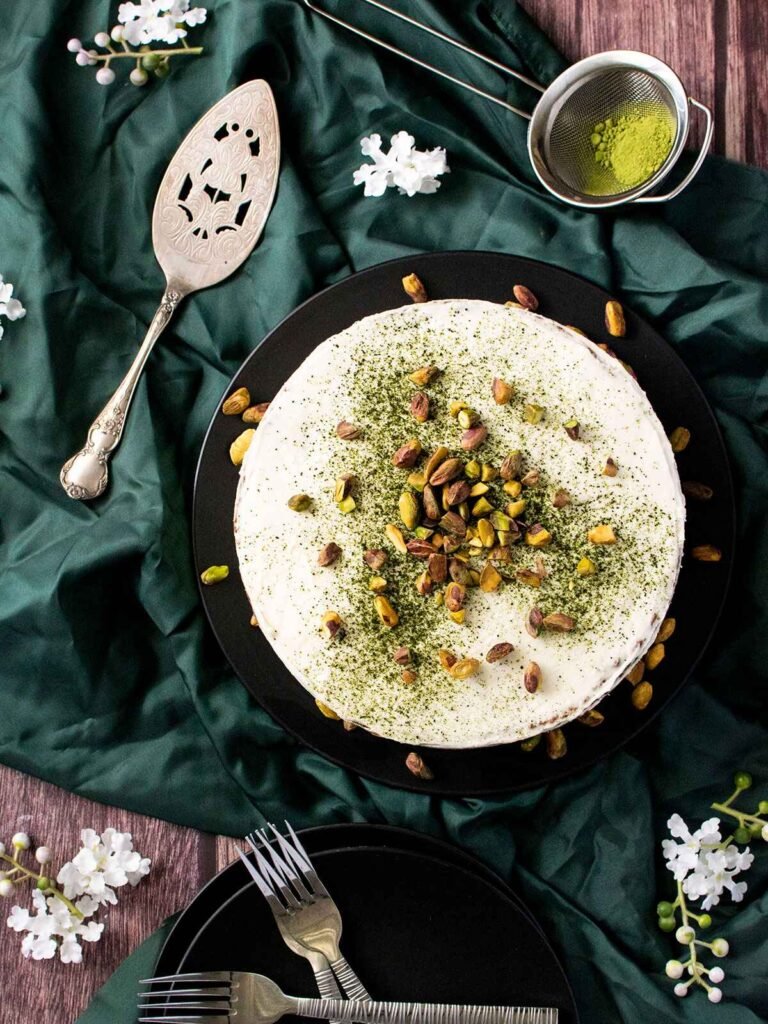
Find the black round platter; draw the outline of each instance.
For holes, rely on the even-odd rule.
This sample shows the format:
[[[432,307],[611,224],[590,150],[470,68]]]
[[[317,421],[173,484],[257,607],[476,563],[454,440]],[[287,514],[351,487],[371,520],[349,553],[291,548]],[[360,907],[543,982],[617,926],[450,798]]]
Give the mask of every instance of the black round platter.
[[[509,792],[548,783],[588,767],[630,741],[658,715],[683,685],[710,641],[726,595],[733,556],[735,522],[732,483],[725,448],[713,413],[689,369],[652,326],[626,309],[627,330],[625,338],[609,337],[604,324],[605,303],[610,297],[603,289],[563,269],[521,257],[487,252],[451,252],[412,256],[380,264],[350,276],[309,299],[278,325],[243,363],[225,392],[247,386],[254,402],[268,402],[309,353],[321,342],[367,315],[405,304],[401,277],[414,272],[421,278],[431,299],[466,298],[503,302],[511,298],[514,284],[525,284],[539,299],[539,312],[561,323],[576,326],[595,342],[609,344],[618,357],[631,365],[667,432],[681,425],[691,430],[691,444],[677,456],[681,480],[702,482],[714,490],[710,501],[687,500],[686,553],[670,613],[678,624],[663,661],[653,672],[653,702],[642,712],[632,705],[629,684],[622,683],[600,703],[604,724],[592,729],[576,722],[565,728],[568,750],[560,760],[549,759],[543,743],[528,753],[515,744],[479,749],[421,751],[435,777],[424,781],[410,774],[404,763],[410,747],[375,737],[362,729],[346,732],[341,723],[321,716],[311,695],[296,682],[259,631],[250,626],[251,611],[239,577],[232,522],[238,475],[228,457],[228,447],[244,426],[238,417],[214,414],[202,448],[195,483],[193,514],[194,557],[198,574],[212,564],[229,564],[231,577],[222,585],[201,588],[202,599],[217,640],[240,678],[261,705],[295,737],[330,760],[367,777],[394,786],[454,797]],[[718,563],[693,560],[691,548],[710,543],[723,551]]]

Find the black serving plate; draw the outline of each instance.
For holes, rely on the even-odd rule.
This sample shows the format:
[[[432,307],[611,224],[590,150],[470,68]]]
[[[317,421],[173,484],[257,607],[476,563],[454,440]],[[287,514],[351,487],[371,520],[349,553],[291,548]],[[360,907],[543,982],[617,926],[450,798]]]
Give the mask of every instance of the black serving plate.
[[[557,1006],[561,1024],[577,1024],[578,1017],[571,990],[559,962],[535,921],[501,879],[469,854],[429,837],[392,827],[350,824],[311,829],[300,834],[319,874],[339,907],[344,925],[342,944],[346,956],[375,999],[507,1005]],[[242,970],[266,974],[292,995],[317,996],[315,983],[307,962],[287,951],[267,905],[239,860],[226,867],[199,893],[177,921],[157,961],[155,975],[207,970]]]
[[[431,299],[468,298],[502,302],[510,298],[514,283],[525,283],[540,299],[539,312],[562,323],[577,326],[596,342],[605,342],[634,369],[665,429],[686,425],[693,439],[678,459],[681,479],[705,482],[715,489],[710,502],[688,502],[687,547],[711,542],[724,552],[720,563],[697,563],[687,552],[670,612],[678,621],[664,661],[653,673],[654,697],[648,709],[639,712],[631,705],[628,685],[621,684],[599,704],[606,721],[596,729],[576,723],[567,727],[568,753],[556,762],[546,756],[543,743],[530,754],[513,745],[451,751],[427,749],[423,752],[434,773],[434,781],[417,780],[403,765],[410,747],[375,737],[361,728],[347,733],[338,722],[323,718],[310,695],[292,677],[260,632],[249,625],[251,611],[239,577],[232,522],[238,476],[227,456],[229,444],[244,427],[238,418],[214,414],[201,451],[195,484],[193,515],[194,556],[198,573],[211,564],[229,564],[230,578],[225,585],[201,589],[202,600],[216,637],[239,677],[265,709],[298,739],[327,758],[366,777],[395,786],[450,796],[502,793],[541,785],[582,770],[617,750],[644,729],[681,688],[704,651],[720,615],[730,578],[735,530],[733,491],[726,451],[714,415],[689,369],[652,326],[626,309],[627,338],[609,338],[603,320],[608,292],[569,272],[537,261],[498,253],[456,252],[412,256],[384,263],[352,275],[306,301],[273,330],[245,361],[226,390],[247,386],[255,402],[270,400],[289,376],[318,344],[362,317],[405,304],[400,278],[414,271],[422,279]]]

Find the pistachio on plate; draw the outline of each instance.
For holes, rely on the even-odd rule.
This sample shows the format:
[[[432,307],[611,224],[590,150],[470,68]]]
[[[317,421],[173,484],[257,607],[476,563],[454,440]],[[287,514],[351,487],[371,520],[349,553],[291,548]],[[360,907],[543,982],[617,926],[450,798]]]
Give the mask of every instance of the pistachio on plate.
[[[242,417],[243,422],[250,423],[260,423],[263,419],[269,407],[270,402],[262,402],[249,407],[243,412]]]
[[[515,299],[520,305],[523,308],[530,311],[534,311],[538,309],[539,303],[537,298],[531,290],[527,286],[520,284],[516,284],[513,288],[513,292]]]
[[[250,393],[246,387],[241,387],[230,394],[224,401],[222,405],[221,410],[224,415],[240,415],[250,404]]]
[[[330,542],[322,548],[318,556],[317,563],[322,567],[326,567],[335,563],[341,555],[341,548],[335,542]]]
[[[407,442],[396,451],[392,457],[392,464],[397,468],[404,468],[411,469],[417,462],[422,450],[421,444],[419,440],[414,438]]]
[[[420,279],[414,272],[402,278],[402,286],[407,295],[416,303],[426,302],[428,298],[426,290]]]
[[[418,778],[427,781],[434,779],[434,774],[418,753],[412,751],[407,756],[405,762],[406,766],[411,773]]]
[[[343,440],[349,441],[358,439],[362,434],[362,428],[354,424],[347,421],[341,421],[336,428],[336,432],[339,438]]]
[[[508,642],[501,642],[492,646],[485,656],[488,663],[494,663],[504,659],[513,652],[514,646]]]

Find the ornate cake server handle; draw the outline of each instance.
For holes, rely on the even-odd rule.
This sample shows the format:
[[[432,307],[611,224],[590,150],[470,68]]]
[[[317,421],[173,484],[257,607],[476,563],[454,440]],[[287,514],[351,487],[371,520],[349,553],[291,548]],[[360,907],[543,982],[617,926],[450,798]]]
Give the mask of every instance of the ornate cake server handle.
[[[124,380],[89,429],[85,446],[65,463],[59,476],[69,497],[88,501],[102,495],[108,483],[108,461],[119,444],[135,388],[150,352],[183,297],[225,280],[244,262],[258,241],[274,200],[280,164],[280,137],[274,98],[266,81],[254,80],[239,86],[213,106],[192,128],[175,153],[160,184],[154,206],[152,221],[153,248],[166,280],[165,293],[140,348]]]
[[[170,320],[178,304],[184,296],[180,290],[168,287],[165,292],[132,365],[116,390],[90,427],[85,446],[63,465],[60,475],[62,485],[70,497],[80,500],[92,500],[103,493],[108,483],[108,464],[110,457],[119,444],[132,398],[137,384],[147,359],[157,339]]]

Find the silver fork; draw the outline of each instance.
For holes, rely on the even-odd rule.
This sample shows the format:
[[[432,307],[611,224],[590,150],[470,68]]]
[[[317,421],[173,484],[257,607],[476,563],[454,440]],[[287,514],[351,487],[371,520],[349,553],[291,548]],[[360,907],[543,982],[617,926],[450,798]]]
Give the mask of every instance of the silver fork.
[[[340,951],[339,944],[342,931],[341,917],[336,905],[318,876],[305,849],[290,824],[286,822],[290,841],[270,825],[279,849],[271,842],[264,830],[256,830],[246,838],[257,859],[257,866],[264,874],[265,888],[261,888],[283,935],[287,934],[304,947],[324,956],[337,979],[350,999],[368,1001],[371,997]],[[268,864],[261,852],[259,844],[268,851],[272,864]],[[272,890],[267,894],[266,887]]]
[[[155,977],[140,984],[180,984],[194,987],[156,989],[139,994],[139,1012],[149,1010],[153,1015],[139,1017],[140,1024],[229,1024],[236,1020],[240,1024],[273,1024],[286,1014],[321,1020],[331,1014],[344,1024],[479,1024],[558,1024],[558,1010],[554,1008],[525,1007],[473,1006],[442,1004],[361,1001],[337,999],[328,1000],[300,998],[285,995],[275,983],[263,975],[238,972],[206,972]]]
[[[294,953],[306,959],[311,966],[321,998],[326,999],[341,997],[341,993],[327,959],[323,954],[310,949],[295,939],[286,926],[287,916],[276,916],[275,919],[281,936],[287,947]],[[254,851],[259,869],[254,866],[246,855],[240,848],[236,847],[240,858],[271,909],[276,901],[273,891],[273,884],[279,884],[279,880],[259,851]],[[332,1020],[329,1024],[337,1024]]]

